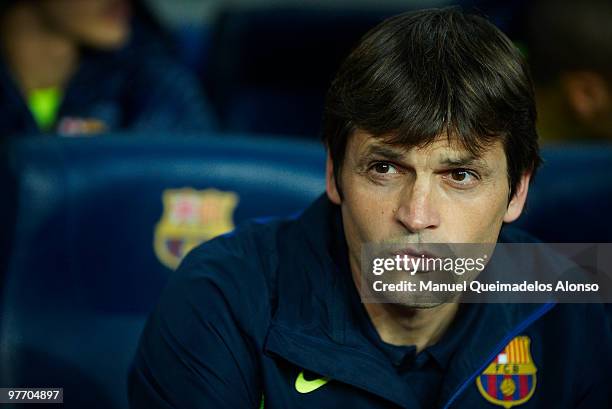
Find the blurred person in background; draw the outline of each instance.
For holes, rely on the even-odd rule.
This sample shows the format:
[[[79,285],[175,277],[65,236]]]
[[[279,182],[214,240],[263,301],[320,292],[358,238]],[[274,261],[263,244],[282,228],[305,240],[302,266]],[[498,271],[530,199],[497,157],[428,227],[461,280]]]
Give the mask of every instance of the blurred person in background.
[[[612,141],[612,2],[608,0],[539,0],[531,3],[528,12],[526,41],[536,88],[536,97],[538,108],[538,131],[544,142],[579,141]]]
[[[205,131],[215,129],[215,124],[197,80],[174,60],[161,31],[143,5],[139,1],[119,0],[0,0],[1,51],[0,56],[0,130],[2,137],[46,133],[69,135],[95,134],[120,130],[145,131]]]

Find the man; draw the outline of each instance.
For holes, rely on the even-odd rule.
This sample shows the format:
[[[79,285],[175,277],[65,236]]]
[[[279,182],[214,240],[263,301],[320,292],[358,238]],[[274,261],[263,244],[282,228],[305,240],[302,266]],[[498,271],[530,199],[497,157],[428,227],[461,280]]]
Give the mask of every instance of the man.
[[[612,24],[612,3],[608,0],[538,0],[529,3],[527,9],[527,42],[530,63],[533,70],[539,116],[538,131],[542,139],[549,142],[606,142],[612,140]]]
[[[11,0],[0,2],[0,105],[3,111],[0,121],[1,137],[47,133],[90,135],[121,130],[145,131],[182,130],[198,131],[214,129],[214,124],[196,80],[170,57],[140,2],[125,0]],[[132,13],[136,19],[132,25]]]
[[[526,240],[526,236],[500,232],[503,223],[515,221],[523,209],[531,177],[539,162],[532,87],[524,61],[508,39],[484,19],[452,9],[420,11],[391,18],[368,33],[344,63],[330,89],[326,106],[324,137],[328,149],[327,192],[297,219],[249,225],[193,250],[173,277],[145,329],[130,378],[129,397],[133,408],[355,408],[478,408],[507,407],[601,408],[608,407],[610,338],[601,305],[507,304],[472,304],[442,303],[420,306],[407,303],[361,303],[359,298],[360,256],[365,245],[400,239],[410,243],[494,243],[499,240]]]

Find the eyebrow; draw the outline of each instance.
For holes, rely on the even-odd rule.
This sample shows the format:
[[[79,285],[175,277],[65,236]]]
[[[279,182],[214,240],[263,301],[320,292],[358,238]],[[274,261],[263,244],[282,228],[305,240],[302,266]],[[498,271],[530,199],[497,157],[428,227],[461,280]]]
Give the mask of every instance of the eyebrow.
[[[386,159],[400,161],[405,155],[405,151],[389,146],[374,144],[369,146],[362,157],[365,161],[375,156],[383,157]]]
[[[369,161],[374,157],[381,157],[388,160],[400,162],[404,159],[406,153],[406,149],[397,148],[389,145],[371,144],[366,150],[358,163],[363,164]],[[439,162],[440,165],[451,167],[460,167],[473,166],[485,169],[490,169],[488,164],[483,158],[467,153],[459,157],[444,156]]]
[[[473,155],[465,155],[467,156],[453,158],[449,157],[445,157],[441,159],[440,163],[443,165],[457,167],[462,167],[471,165],[475,165],[485,167],[487,167],[487,163],[481,158],[477,157]]]

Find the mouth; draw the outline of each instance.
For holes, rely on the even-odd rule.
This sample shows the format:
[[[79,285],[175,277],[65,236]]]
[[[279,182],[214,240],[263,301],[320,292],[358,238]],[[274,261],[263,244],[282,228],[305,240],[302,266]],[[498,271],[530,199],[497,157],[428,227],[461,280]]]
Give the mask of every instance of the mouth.
[[[406,248],[395,251],[392,251],[389,255],[392,257],[399,256],[403,258],[405,257],[410,258],[437,259],[441,258],[440,256],[427,251],[409,247]]]
[[[388,256],[389,258],[396,259],[399,257],[404,266],[412,266],[411,274],[426,274],[432,272],[430,265],[433,260],[440,259],[440,256],[429,251],[412,247],[408,247],[390,252]]]

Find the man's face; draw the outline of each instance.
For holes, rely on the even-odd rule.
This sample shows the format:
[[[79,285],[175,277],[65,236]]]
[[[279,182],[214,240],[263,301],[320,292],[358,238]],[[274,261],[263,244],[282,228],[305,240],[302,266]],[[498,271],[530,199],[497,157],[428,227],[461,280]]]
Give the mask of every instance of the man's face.
[[[334,202],[341,205],[343,221],[352,269],[358,268],[363,243],[382,243],[400,239],[405,243],[496,243],[503,221],[510,222],[519,217],[526,197],[529,175],[524,175],[510,203],[506,158],[501,141],[490,145],[479,157],[474,157],[466,150],[449,145],[447,137],[439,138],[426,148],[405,149],[387,144],[363,131],[357,130],[349,139],[340,175],[343,198],[339,196],[331,169],[331,160],[328,160],[328,196]]]
[[[69,37],[78,44],[100,49],[113,49],[121,47],[127,41],[130,31],[130,2],[126,0],[41,0],[38,4],[42,16],[50,27],[60,33]]]

